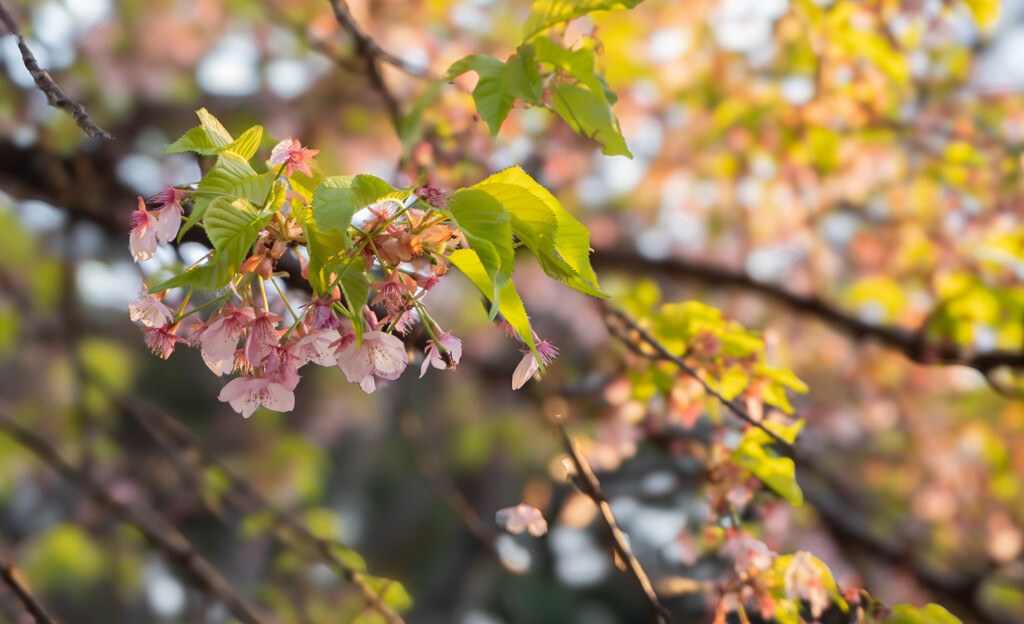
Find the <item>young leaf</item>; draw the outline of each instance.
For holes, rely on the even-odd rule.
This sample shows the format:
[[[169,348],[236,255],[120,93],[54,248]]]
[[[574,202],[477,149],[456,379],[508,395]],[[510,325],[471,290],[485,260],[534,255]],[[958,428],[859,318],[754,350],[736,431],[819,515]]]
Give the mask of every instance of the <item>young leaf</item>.
[[[218,120],[203,107],[197,112],[201,125],[192,129],[165,149],[165,153],[176,153],[190,151],[206,155],[213,155],[233,141],[232,137]]]
[[[605,297],[599,286],[589,260],[590,242],[588,230],[567,211],[549,191],[535,181],[517,166],[508,168],[491,176],[472,187],[487,193],[497,200],[510,215],[513,234],[522,241],[538,260],[544,271],[550,276],[579,291],[592,296]]]
[[[577,133],[593,139],[602,144],[602,152],[606,155],[621,155],[632,158],[618,123],[606,99],[601,95],[578,84],[567,84],[553,86],[554,95],[551,102],[554,112],[564,119]]]
[[[550,27],[595,11],[604,11],[630,9],[638,5],[643,0],[536,0],[531,7],[531,12],[524,25],[523,34],[524,41],[528,41],[538,33]]]
[[[771,489],[794,505],[801,505],[803,501],[803,494],[795,479],[795,465],[792,459],[777,456],[766,449],[764,445],[772,443],[772,439],[760,429],[751,427],[744,435],[739,445],[733,453],[731,461],[746,468]],[[764,425],[788,442],[792,443],[803,426],[805,421],[801,420],[787,427],[773,422],[766,422]]]
[[[471,55],[456,61],[449,69],[446,79],[450,81],[469,70],[478,73],[479,80],[472,94],[478,112],[487,124],[492,135],[495,136],[511,110],[515,100],[519,99],[539,105],[542,91],[542,83],[536,64],[532,58],[532,46],[521,46],[514,55],[505,62],[493,57],[481,55]]]
[[[931,602],[923,607],[916,607],[912,605],[899,605],[893,606],[889,618],[885,620],[885,624],[962,624],[960,619],[955,617],[944,608]]]
[[[218,152],[222,154],[232,156],[244,162],[248,163],[255,154],[259,146],[263,134],[263,130],[262,126],[254,126],[241,135],[238,139],[219,149]]]
[[[410,112],[400,119],[397,130],[403,146],[403,154],[408,154],[410,149],[422,138],[422,132],[421,119],[424,112],[440,95],[443,80],[431,80],[420,96],[416,99]]]
[[[215,198],[224,198],[230,202],[239,198],[245,199],[262,208],[266,199],[270,196],[276,173],[271,171],[259,174],[247,163],[234,156],[221,155],[214,166],[198,184],[191,213],[179,232],[178,239],[181,240],[185,232],[203,218],[207,208]],[[274,196],[272,206],[283,200],[283,193],[280,197]]]
[[[536,349],[529,320],[525,308],[513,282],[509,279],[502,288],[500,295],[499,312],[536,356]],[[460,249],[451,253],[448,260],[468,278],[491,301],[494,286],[477,253],[470,249]]]
[[[460,189],[453,193],[449,201],[449,212],[455,224],[464,234],[471,247],[477,254],[485,272],[494,287],[489,297],[493,303],[491,314],[492,319],[498,310],[501,292],[506,283],[510,280],[515,259],[512,243],[512,232],[509,215],[498,201],[489,194],[476,188]]]

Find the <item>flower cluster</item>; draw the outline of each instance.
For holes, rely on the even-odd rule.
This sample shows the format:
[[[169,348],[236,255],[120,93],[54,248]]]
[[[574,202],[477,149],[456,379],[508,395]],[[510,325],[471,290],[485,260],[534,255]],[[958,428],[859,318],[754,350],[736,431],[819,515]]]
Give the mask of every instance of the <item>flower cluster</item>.
[[[136,262],[152,258],[159,243],[170,243],[178,234],[185,211],[182,203],[192,202],[192,217],[207,233],[215,247],[202,266],[192,268],[149,291],[130,305],[130,319],[141,326],[151,351],[167,359],[179,343],[197,347],[208,368],[217,376],[239,373],[224,386],[218,397],[247,418],[260,406],[276,411],[293,410],[300,371],[305,365],[337,366],[348,380],[370,394],[382,380],[396,380],[409,364],[410,355],[402,338],[419,324],[427,335],[419,376],[430,368],[454,370],[462,357],[463,341],[438,326],[420,299],[447,274],[451,252],[466,245],[466,238],[446,207],[446,194],[433,186],[412,192],[388,192],[369,205],[323,204],[309,189],[309,180],[319,177],[316,153],[292,138],[276,145],[268,162],[268,194],[263,211],[252,211],[253,198],[240,203],[202,201],[205,189],[202,181],[193,189],[168,188],[149,201],[158,206],[150,212],[142,199],[133,217],[129,243]],[[232,274],[209,288],[201,271],[219,267],[232,249],[221,241],[245,235],[248,222],[258,226]],[[515,372],[513,385],[517,388],[557,355],[557,348],[535,337],[536,350],[530,350]],[[295,266],[279,266],[290,253],[314,296],[303,305],[292,305],[302,294],[286,293],[277,279]],[[317,219],[333,218],[335,213],[325,213],[324,205],[351,220],[350,227],[331,230],[318,226]],[[164,303],[171,287],[190,287],[176,313]],[[214,291],[215,296],[197,306],[190,301],[196,289]],[[189,317],[192,331],[187,340],[178,335],[180,324]],[[199,312],[212,311],[203,321]]]

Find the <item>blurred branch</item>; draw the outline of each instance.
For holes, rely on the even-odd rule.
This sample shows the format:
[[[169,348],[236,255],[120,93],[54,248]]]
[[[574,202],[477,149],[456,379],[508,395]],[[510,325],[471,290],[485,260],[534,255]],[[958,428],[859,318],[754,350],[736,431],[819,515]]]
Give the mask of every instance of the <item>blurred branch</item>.
[[[346,0],[328,0],[332,7],[335,17],[341,26],[354,40],[357,52],[365,61],[364,73],[384,100],[393,123],[397,130],[402,116],[398,100],[388,87],[377,64],[378,61],[386,62],[411,75],[418,75],[409,68],[405,62],[385,51],[368,35],[363,31],[355,20],[351,13]]]
[[[714,288],[731,287],[756,293],[796,311],[812,315],[835,329],[856,339],[871,338],[890,348],[900,351],[911,360],[923,364],[961,365],[975,369],[987,377],[998,367],[1024,368],[1024,351],[996,350],[979,353],[970,353],[955,344],[937,344],[927,340],[924,327],[916,331],[898,327],[866,323],[855,316],[840,310],[817,297],[793,293],[778,285],[757,281],[745,273],[681,258],[654,260],[624,250],[609,249],[596,251],[592,259],[596,268],[645,275],[660,274],[674,279],[698,281]]]
[[[68,97],[50,76],[48,72],[40,67],[34,55],[22,37],[17,23],[0,1],[0,19],[10,33],[16,37],[24,65],[32,77],[36,85],[46,96],[50,105],[64,110],[72,116],[78,126],[91,138],[99,138],[110,141],[114,139],[113,135],[96,125],[89,117],[83,105]]]
[[[327,565],[360,591],[370,607],[384,617],[389,624],[403,624],[403,619],[383,601],[382,595],[386,590],[376,591],[366,581],[362,573],[340,559],[332,550],[338,546],[343,546],[335,541],[316,537],[298,518],[274,506],[248,482],[227,466],[206,443],[172,416],[137,397],[112,397],[122,409],[155,437],[169,436],[182,445],[198,452],[204,463],[217,469],[230,481],[233,494],[242,496],[249,501],[250,511],[262,511],[270,514],[275,528],[286,530],[309,548]]]
[[[123,521],[132,526],[145,536],[148,542],[171,562],[181,567],[194,582],[222,602],[234,616],[246,624],[262,624],[269,621],[250,604],[210,562],[197,552],[189,540],[163,517],[149,507],[138,502],[124,503],[115,498],[91,476],[67,463],[49,443],[32,431],[17,424],[12,420],[7,405],[0,403],[0,430],[30,451],[64,478],[76,486]]]
[[[717,391],[692,367],[682,358],[672,353],[660,342],[628,315],[608,304],[601,304],[608,319],[617,319],[621,324],[621,327],[608,322],[609,329],[631,350],[640,355],[649,359],[666,361],[676,365],[689,376],[701,384],[706,394],[715,398],[735,415],[748,424],[759,429],[772,439],[783,455],[794,459],[798,454],[794,446],[750,415],[747,410],[734,401],[726,398]],[[643,345],[650,347],[654,352],[645,350]]]
[[[560,434],[563,445],[574,467],[581,491],[595,503],[601,512],[602,517],[612,536],[615,552],[627,565],[641,586],[653,609],[652,620],[658,624],[668,624],[672,614],[660,601],[648,576],[640,563],[632,552],[627,536],[620,528],[609,504],[603,495],[600,483],[589,464],[580,450],[577,442],[572,439],[561,422],[554,422]]]
[[[420,420],[413,413],[405,413],[400,420],[400,429],[410,448],[416,468],[434,491],[459,518],[466,527],[468,531],[490,550],[496,552],[497,531],[480,516],[458,489],[451,476],[443,470],[441,460],[429,443]]]
[[[18,569],[12,564],[0,560],[0,578],[12,591],[24,607],[27,612],[34,617],[37,624],[56,624],[55,620],[51,617],[25,584]]]

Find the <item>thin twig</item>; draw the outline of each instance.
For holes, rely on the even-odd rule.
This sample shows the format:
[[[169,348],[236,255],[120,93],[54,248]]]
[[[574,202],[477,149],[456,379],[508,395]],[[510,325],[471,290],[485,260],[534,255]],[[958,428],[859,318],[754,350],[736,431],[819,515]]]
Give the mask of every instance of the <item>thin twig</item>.
[[[242,496],[248,499],[251,507],[269,513],[275,526],[286,528],[315,552],[323,562],[333,569],[348,582],[358,589],[370,607],[384,617],[389,624],[403,624],[404,620],[383,600],[384,588],[379,592],[369,585],[363,573],[342,561],[333,551],[338,542],[317,537],[297,518],[273,505],[248,482],[233,471],[212,451],[204,441],[170,415],[136,397],[114,397],[115,402],[130,416],[141,423],[146,422],[145,428],[158,428],[181,444],[196,450],[204,463],[217,469],[230,481],[233,494]]]
[[[332,7],[335,17],[344,30],[352,37],[355,42],[357,53],[365,59],[365,74],[371,83],[384,99],[393,123],[397,130],[402,116],[400,106],[397,99],[388,87],[377,64],[378,60],[388,63],[412,75],[418,75],[409,69],[404,61],[386,52],[370,37],[363,31],[353,17],[345,0],[328,0]]]
[[[0,577],[16,596],[28,613],[34,617],[37,624],[56,624],[55,620],[50,616],[42,605],[35,597],[24,582],[18,569],[12,564],[0,560]]]
[[[83,105],[68,97],[52,78],[46,70],[40,67],[37,60],[21,35],[17,23],[0,1],[0,19],[10,33],[16,37],[24,65],[32,77],[36,85],[46,96],[50,105],[64,110],[72,116],[78,126],[91,138],[97,137],[109,141],[114,139],[113,135],[96,125],[90,118]]]
[[[563,445],[575,469],[581,491],[591,499],[600,509],[602,517],[612,536],[615,551],[622,561],[627,563],[630,570],[641,586],[653,609],[652,620],[658,624],[666,624],[670,621],[671,613],[661,602],[647,574],[629,546],[628,538],[619,526],[610,505],[604,496],[598,479],[578,447],[578,443],[569,436],[563,424],[556,420],[555,424],[559,431]]]
[[[150,544],[171,562],[181,567],[194,582],[222,602],[234,616],[246,624],[261,624],[270,621],[243,597],[234,587],[209,561],[199,554],[188,539],[155,510],[139,502],[124,503],[116,499],[95,479],[66,462],[48,442],[32,431],[15,423],[11,418],[6,405],[0,405],[0,429],[35,455],[59,474],[109,510],[116,516],[142,533]]]
[[[620,339],[642,356],[652,359],[664,360],[674,364],[702,385],[705,392],[716,399],[730,411],[746,423],[759,429],[771,438],[778,447],[779,452],[794,460],[798,454],[794,446],[748,413],[746,409],[734,401],[726,398],[716,390],[692,367],[682,358],[671,352],[659,341],[627,314],[607,304],[603,304],[603,309],[607,315],[620,321],[628,332],[632,332],[644,343],[653,349],[652,353],[641,350],[625,332],[617,331]]]

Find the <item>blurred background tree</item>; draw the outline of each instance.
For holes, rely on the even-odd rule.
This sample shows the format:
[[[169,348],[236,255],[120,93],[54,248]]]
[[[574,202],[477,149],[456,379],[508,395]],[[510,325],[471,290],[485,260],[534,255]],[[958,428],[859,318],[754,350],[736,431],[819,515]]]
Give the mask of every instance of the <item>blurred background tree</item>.
[[[568,48],[593,50],[616,116],[595,127],[561,108],[554,89],[531,101],[511,91],[504,121],[473,95],[482,72],[448,69],[468,54],[520,59],[530,2],[327,2],[320,0],[4,0],[10,23],[50,77],[115,139],[89,138],[67,112],[46,105],[13,34],[1,38],[4,87],[0,100],[0,472],[0,559],[5,571],[0,620],[33,621],[22,587],[61,622],[515,622],[604,623],[649,621],[654,606],[614,543],[587,479],[550,422],[558,414],[600,481],[602,493],[672,622],[712,621],[724,595],[743,598],[745,557],[722,545],[749,538],[767,553],[811,552],[828,566],[850,602],[860,586],[884,604],[939,602],[965,622],[1024,622],[1024,380],[1023,67],[1024,3],[944,0],[714,0],[591,3],[613,8],[554,23],[546,36]],[[211,163],[190,154],[162,153],[205,106],[235,134],[256,123],[266,128],[263,151],[291,136],[316,149],[324,172],[373,174],[396,185],[468,186],[507,166],[521,165],[591,229],[594,263],[613,308],[553,283],[527,261],[515,278],[539,335],[554,338],[562,353],[541,379],[514,393],[508,383],[522,354],[492,326],[467,280],[445,282],[425,298],[436,318],[466,342],[462,363],[455,372],[410,373],[368,396],[330,369],[307,371],[291,414],[260,410],[246,422],[216,398],[220,388],[193,349],[166,361],[150,356],[126,312],[143,284],[202,257],[208,248],[189,240],[135,266],[125,240],[137,196],[196,181]],[[753,433],[693,378],[659,357],[638,327],[681,356],[755,421],[806,423],[791,452],[779,444],[754,466],[774,466],[779,451],[796,459],[797,491],[734,458]],[[492,514],[521,501],[541,509],[551,529],[541,538],[504,534]],[[714,354],[725,344],[746,344],[761,368],[748,376]],[[933,612],[908,613],[903,621],[948,621]],[[762,616],[730,609],[729,621]]]

